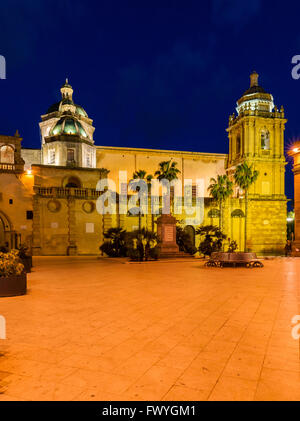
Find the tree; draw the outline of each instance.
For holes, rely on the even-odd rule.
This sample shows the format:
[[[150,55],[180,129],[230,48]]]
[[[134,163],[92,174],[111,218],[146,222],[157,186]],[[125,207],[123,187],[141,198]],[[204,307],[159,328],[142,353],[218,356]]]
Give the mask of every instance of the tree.
[[[172,159],[167,161],[163,161],[159,163],[159,168],[154,174],[157,178],[160,181],[164,179],[168,180],[170,182],[178,179],[178,174],[180,174],[180,170],[177,167],[177,162],[173,161],[172,163]]]
[[[138,179],[143,180],[147,182],[148,192],[148,194],[151,189],[151,181],[153,177],[153,175],[149,174],[144,170],[138,170],[133,173],[133,179],[137,180]],[[140,208],[139,212],[138,217],[139,215],[139,230],[141,230],[142,218],[142,213]],[[153,214],[152,217],[152,231],[154,231],[154,227]],[[137,185],[136,190],[139,191],[140,187],[138,186]],[[138,201],[140,207],[140,198]]]
[[[218,175],[216,180],[215,178],[211,178],[210,183],[211,183],[208,188],[208,190],[210,194],[213,198],[219,205],[220,215],[219,222],[219,226],[220,230],[222,230],[223,222],[223,204],[227,198],[228,198],[232,195],[233,191],[233,182],[229,180],[228,176],[226,175]]]
[[[257,180],[259,173],[257,170],[253,170],[253,165],[249,165],[245,162],[238,165],[235,172],[234,177],[236,184],[244,191],[245,195],[245,229],[244,242],[245,240],[244,250],[246,253],[247,249],[247,227],[248,205],[248,192],[251,185]]]

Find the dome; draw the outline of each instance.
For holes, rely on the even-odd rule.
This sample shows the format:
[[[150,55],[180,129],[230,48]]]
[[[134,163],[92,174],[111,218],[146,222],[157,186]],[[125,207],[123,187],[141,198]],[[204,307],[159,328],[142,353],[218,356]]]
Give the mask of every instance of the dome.
[[[74,105],[75,107],[75,114],[80,115],[86,117],[88,117],[88,115],[82,106],[78,105],[79,104],[74,104],[72,100],[68,98],[65,98],[59,102],[55,103],[49,107],[46,113],[47,114],[48,114],[59,111],[60,107],[60,105],[66,105],[64,104]]]
[[[273,96],[265,91],[264,88],[259,85],[258,80],[259,76],[257,72],[253,71],[250,75],[250,87],[245,91],[241,97],[237,102],[236,112],[237,110],[238,114],[242,109],[246,108],[250,109],[254,111],[256,110],[267,112],[271,112],[274,107]]]
[[[54,126],[50,131],[50,136],[54,136],[63,134],[76,135],[80,136],[81,137],[88,138],[88,136],[85,130],[79,121],[71,116],[68,115],[61,118]]]
[[[67,97],[68,98],[64,98],[61,102],[62,105],[69,104],[67,105],[72,105],[74,104],[72,99],[71,101],[71,99]]]
[[[79,105],[74,103],[72,98],[73,94],[73,89],[71,85],[69,83],[67,78],[65,82],[62,86],[61,89],[62,98],[61,101],[55,103],[50,106],[45,114],[49,114],[55,112],[59,112],[70,111],[73,113],[83,117],[88,117],[88,115],[82,106]]]
[[[72,87],[69,83],[67,78],[65,82],[62,86],[62,88],[67,88],[72,89]]]
[[[89,117],[88,116],[86,112],[83,107],[80,106],[75,104],[76,108],[76,109],[75,113],[79,115],[81,115],[85,117]]]
[[[254,86],[252,86],[244,92],[243,96],[252,94],[261,93],[266,93],[266,92],[263,87],[262,87],[258,85]]]

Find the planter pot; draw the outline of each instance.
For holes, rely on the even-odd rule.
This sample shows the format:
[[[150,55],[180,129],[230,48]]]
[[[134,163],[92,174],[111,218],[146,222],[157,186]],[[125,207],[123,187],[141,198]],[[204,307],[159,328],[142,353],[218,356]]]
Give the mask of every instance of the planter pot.
[[[13,275],[6,277],[0,277],[0,297],[5,297],[22,295],[26,294],[27,288],[27,275],[25,272],[20,275]]]
[[[21,262],[24,266],[24,269],[26,273],[30,273],[31,272],[32,264],[32,258],[31,256],[27,256],[23,258],[20,258]]]

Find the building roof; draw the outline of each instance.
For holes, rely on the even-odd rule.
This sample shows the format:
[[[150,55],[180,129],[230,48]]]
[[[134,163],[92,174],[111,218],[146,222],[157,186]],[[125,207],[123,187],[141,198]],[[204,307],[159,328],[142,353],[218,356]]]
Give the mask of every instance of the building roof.
[[[65,100],[66,101],[71,101],[70,104],[74,103],[69,99],[64,99],[60,101],[51,105],[48,109],[46,113],[47,114],[48,114],[59,111],[59,109],[61,104],[66,104]],[[75,113],[79,115],[81,115],[85,117],[89,117],[83,107],[77,104],[73,104],[76,108]]]
[[[64,134],[77,135],[81,137],[88,138],[88,136],[85,130],[81,124],[77,119],[70,115],[65,115],[57,121],[53,127],[50,131],[50,136],[54,136]]]

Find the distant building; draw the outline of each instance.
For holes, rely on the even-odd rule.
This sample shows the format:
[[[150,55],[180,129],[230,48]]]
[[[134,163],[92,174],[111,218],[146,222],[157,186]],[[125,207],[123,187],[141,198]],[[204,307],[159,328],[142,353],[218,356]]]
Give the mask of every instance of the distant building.
[[[117,213],[113,215],[100,215],[95,208],[100,193],[96,190],[97,181],[105,177],[105,170],[109,171],[109,176],[116,184],[119,194],[119,170],[127,172],[127,182],[131,179],[134,172],[141,169],[153,174],[158,168],[159,162],[171,159],[177,162],[181,179],[204,179],[205,190],[204,207],[204,224],[219,225],[219,214],[218,207],[209,196],[207,189],[211,178],[226,173],[232,178],[237,164],[246,161],[259,171],[259,177],[249,192],[249,215],[247,223],[248,239],[247,249],[263,254],[282,254],[286,239],[286,198],[284,192],[284,173],[285,169],[284,146],[284,126],[286,122],[283,109],[279,111],[273,103],[273,97],[258,85],[258,75],[252,72],[250,87],[237,102],[237,115],[230,116],[228,129],[229,143],[229,155],[221,154],[99,146],[95,146],[93,122],[84,109],[73,102],[73,90],[67,80],[61,89],[61,100],[49,108],[46,114],[42,115],[40,124],[41,138],[41,149],[21,149],[21,139],[18,134],[14,136],[0,136],[0,245],[15,247],[24,242],[28,243],[35,255],[53,255],[98,254],[103,240],[103,233],[112,226],[120,226],[130,231],[138,227],[138,217]],[[236,188],[233,197],[226,202],[224,209],[224,230],[228,237],[237,241],[240,250],[244,249],[244,202],[241,197],[242,192]],[[195,230],[198,225],[187,224],[187,214],[174,215],[195,241]],[[142,225],[151,229],[153,225],[153,217],[150,213],[142,216]]]
[[[296,141],[293,145],[291,149],[289,150],[288,154],[293,157],[294,165],[293,164],[294,180],[294,210],[295,214],[294,225],[294,239],[292,251],[292,256],[300,256],[300,141]]]

